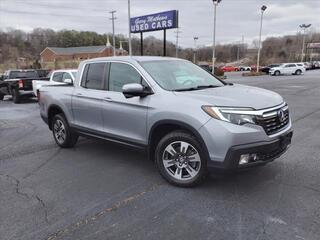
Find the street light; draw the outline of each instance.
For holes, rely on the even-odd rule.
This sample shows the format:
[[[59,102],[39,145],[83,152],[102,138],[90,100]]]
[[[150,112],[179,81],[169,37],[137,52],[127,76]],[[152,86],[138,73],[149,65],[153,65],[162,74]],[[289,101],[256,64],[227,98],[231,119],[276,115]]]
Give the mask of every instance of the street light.
[[[303,42],[302,47],[301,58],[301,62],[303,62],[305,53],[304,54],[305,48],[304,50],[305,46],[305,38],[306,34],[305,33],[307,28],[308,28],[312,25],[310,24],[302,24],[298,26],[303,29]]]
[[[215,61],[215,46],[216,24],[216,9],[217,5],[222,1],[220,0],[211,0],[213,1],[214,9],[214,19],[213,36],[213,40],[212,55],[213,55],[212,58],[212,72],[214,75]]]
[[[130,13],[130,0],[128,0],[128,19],[129,31],[128,33],[129,37],[129,41],[128,39],[129,43],[129,56],[133,55],[132,54],[132,50],[131,39],[131,29],[130,18],[131,20]]]
[[[114,15],[116,12],[115,10],[108,12],[113,16],[109,19],[112,20],[112,26],[113,42],[113,54],[115,57],[116,53],[115,40],[115,35],[114,24],[114,20],[117,19]]]
[[[197,47],[196,42],[199,38],[198,37],[194,37],[194,51],[193,62],[196,63],[196,55]]]
[[[262,26],[263,18],[263,14],[264,12],[267,8],[267,6],[263,5],[261,8],[261,15],[260,26],[259,39],[258,52],[257,61],[256,72],[259,72],[260,57],[261,43]]]

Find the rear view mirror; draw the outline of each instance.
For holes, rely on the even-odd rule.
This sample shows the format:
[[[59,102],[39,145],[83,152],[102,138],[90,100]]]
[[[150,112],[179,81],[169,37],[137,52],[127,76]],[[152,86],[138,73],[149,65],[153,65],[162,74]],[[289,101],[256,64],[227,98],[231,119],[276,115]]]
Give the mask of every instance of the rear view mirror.
[[[73,85],[73,80],[68,78],[69,79],[65,79],[64,82],[65,83],[70,84],[68,85]]]
[[[133,84],[127,84],[123,86],[122,91],[125,97],[128,98],[134,97],[137,96],[144,97],[148,95],[152,94],[152,93],[149,89],[145,87],[140,84],[136,83],[131,83]]]

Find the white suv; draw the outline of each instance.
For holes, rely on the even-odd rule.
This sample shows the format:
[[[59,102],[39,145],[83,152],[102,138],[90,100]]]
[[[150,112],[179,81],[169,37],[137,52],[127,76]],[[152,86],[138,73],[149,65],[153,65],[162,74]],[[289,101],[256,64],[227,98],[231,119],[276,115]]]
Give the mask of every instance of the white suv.
[[[277,76],[281,74],[289,74],[300,75],[306,71],[306,70],[303,64],[301,63],[286,63],[282,64],[277,67],[271,68],[269,72],[271,74],[269,75],[273,75]]]

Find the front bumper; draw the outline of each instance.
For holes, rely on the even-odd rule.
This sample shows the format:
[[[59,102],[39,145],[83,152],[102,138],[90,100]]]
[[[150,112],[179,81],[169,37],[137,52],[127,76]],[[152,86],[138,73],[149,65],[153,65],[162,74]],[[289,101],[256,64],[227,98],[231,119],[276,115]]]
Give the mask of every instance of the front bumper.
[[[271,141],[260,142],[235,146],[233,146],[229,149],[223,162],[211,161],[208,162],[208,167],[209,171],[218,169],[226,171],[231,171],[248,168],[254,167],[259,165],[263,165],[274,160],[279,157],[286,152],[291,143],[291,140],[293,135],[293,131],[291,130]],[[239,161],[242,154],[257,154],[257,160],[241,165],[239,165]]]

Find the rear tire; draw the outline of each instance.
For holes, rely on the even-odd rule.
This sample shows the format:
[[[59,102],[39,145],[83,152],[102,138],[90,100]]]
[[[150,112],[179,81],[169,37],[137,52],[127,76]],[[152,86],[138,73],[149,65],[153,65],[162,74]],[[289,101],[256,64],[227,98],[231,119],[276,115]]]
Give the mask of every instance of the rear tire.
[[[12,91],[12,99],[15,104],[17,104],[21,102],[21,97],[19,93],[19,90],[15,88],[13,88]]]
[[[71,148],[76,144],[78,139],[78,135],[72,131],[64,115],[62,114],[58,114],[53,117],[52,124],[52,130],[53,136],[58,146],[62,148]]]
[[[181,130],[172,132],[164,136],[159,142],[156,148],[155,153],[155,162],[157,166],[162,177],[170,183],[177,186],[182,187],[191,187],[200,184],[205,178],[207,174],[207,160],[205,156],[204,152],[196,137],[189,133]]]
[[[301,75],[302,71],[298,69],[298,70],[295,71],[295,75]]]

